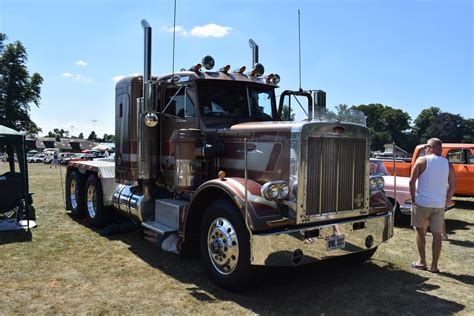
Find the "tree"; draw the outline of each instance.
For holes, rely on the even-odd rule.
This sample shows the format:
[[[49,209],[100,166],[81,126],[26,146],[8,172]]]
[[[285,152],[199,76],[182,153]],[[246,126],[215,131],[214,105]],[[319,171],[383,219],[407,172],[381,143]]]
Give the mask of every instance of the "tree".
[[[104,134],[103,138],[99,141],[106,142],[114,142],[115,140],[115,135],[111,134]]]
[[[464,129],[463,142],[466,143],[474,143],[474,119],[467,119],[465,120],[464,121]]]
[[[30,76],[26,66],[27,58],[26,49],[19,40],[13,43],[4,44],[7,38],[5,33],[0,33],[0,124],[21,131],[26,131],[28,135],[36,134],[42,130],[29,117],[30,105],[32,103],[39,107],[40,101],[40,89],[43,79],[40,74],[35,72]]]
[[[91,141],[97,141],[97,136],[95,132],[96,131],[92,131],[88,137],[87,139]]]
[[[442,112],[433,119],[431,125],[427,128],[425,134],[427,139],[435,137],[440,139],[444,142],[449,143],[460,143],[463,141],[464,127],[464,120],[462,116],[444,112]]]
[[[69,135],[69,131],[62,129],[55,128],[52,133],[50,130],[47,135],[47,137],[53,137],[57,139],[63,138],[67,138]]]
[[[78,139],[84,139],[84,136],[82,132],[78,135]]]
[[[295,114],[293,110],[288,107],[290,106],[286,105],[283,105],[282,116],[282,120],[285,121],[294,121],[295,119]]]
[[[408,150],[412,149],[407,147],[402,144],[407,144],[410,137],[410,125],[409,123],[411,119],[408,113],[399,109],[395,109],[389,106],[385,106],[377,103],[378,104],[373,104],[354,106],[351,108],[361,111],[365,114],[371,138],[371,150],[381,150],[384,148],[384,144],[394,142],[404,148]]]
[[[430,108],[422,110],[414,122],[414,126],[412,132],[416,139],[417,138],[419,143],[426,143],[430,137],[426,134],[427,129],[433,124],[436,118],[441,112],[440,108],[436,107],[430,107]]]

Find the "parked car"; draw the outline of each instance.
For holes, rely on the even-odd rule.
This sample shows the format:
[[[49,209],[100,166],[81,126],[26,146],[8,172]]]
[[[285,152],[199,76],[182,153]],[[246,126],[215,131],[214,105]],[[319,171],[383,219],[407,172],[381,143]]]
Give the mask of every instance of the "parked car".
[[[442,156],[448,159],[454,168],[456,179],[455,195],[466,196],[474,196],[474,144],[448,143],[442,143]],[[423,144],[417,146],[414,151],[411,162],[396,161],[397,177],[400,176],[409,177],[412,167],[415,163],[418,157],[425,155],[425,145]],[[394,169],[393,160],[382,160],[387,169],[392,174]]]
[[[36,163],[44,162],[44,161],[47,157],[46,155],[42,154],[38,154],[27,158],[27,162]]]
[[[370,159],[370,175],[382,175],[384,180],[384,190],[386,195],[393,204],[395,204],[395,190],[396,192],[396,207],[395,218],[398,223],[408,223],[411,215],[411,199],[409,185],[410,177],[399,176],[395,177],[391,175],[385,165],[383,160],[374,159]],[[448,201],[447,211],[455,206],[454,201]]]

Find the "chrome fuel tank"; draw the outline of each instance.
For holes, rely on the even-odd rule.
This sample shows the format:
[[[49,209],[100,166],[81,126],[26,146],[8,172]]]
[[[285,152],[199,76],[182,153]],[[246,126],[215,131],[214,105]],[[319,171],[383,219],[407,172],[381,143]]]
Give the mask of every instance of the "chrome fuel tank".
[[[131,186],[120,184],[115,188],[113,195],[113,204],[114,208],[122,214],[140,223],[153,218],[154,214],[154,201],[145,201],[143,194],[140,194],[139,187],[135,186]]]

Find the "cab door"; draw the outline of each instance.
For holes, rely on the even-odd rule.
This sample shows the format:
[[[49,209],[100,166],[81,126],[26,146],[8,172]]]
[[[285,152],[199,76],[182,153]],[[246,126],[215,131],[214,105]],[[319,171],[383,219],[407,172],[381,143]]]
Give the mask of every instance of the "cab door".
[[[452,165],[454,169],[456,177],[456,183],[455,194],[466,195],[474,195],[474,153],[473,149],[456,148],[454,149],[449,149],[446,153],[446,157]]]

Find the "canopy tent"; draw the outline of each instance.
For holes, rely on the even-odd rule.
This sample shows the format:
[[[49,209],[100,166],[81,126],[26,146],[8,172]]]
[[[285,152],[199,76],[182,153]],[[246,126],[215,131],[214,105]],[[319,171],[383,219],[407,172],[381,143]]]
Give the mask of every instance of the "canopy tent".
[[[28,173],[28,166],[26,160],[26,154],[25,135],[22,133],[2,125],[0,125],[0,149],[4,150],[8,156],[8,162],[10,171],[0,176],[8,180],[12,178],[19,180],[19,189],[20,195],[19,197],[20,201],[24,201],[24,205],[20,205],[23,211],[30,213],[30,209],[33,214],[27,214],[28,218],[34,219],[34,208],[31,206],[32,202],[31,196],[29,192]],[[18,161],[19,171],[18,173],[15,169],[15,153]]]
[[[92,148],[93,152],[94,150],[99,151],[107,151],[112,150],[112,148],[104,144],[100,144]]]

